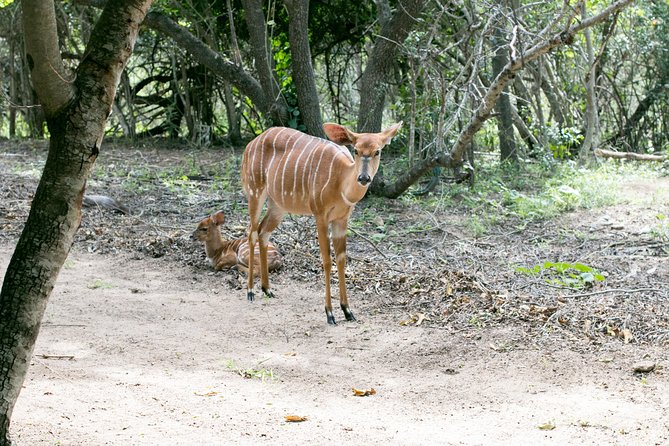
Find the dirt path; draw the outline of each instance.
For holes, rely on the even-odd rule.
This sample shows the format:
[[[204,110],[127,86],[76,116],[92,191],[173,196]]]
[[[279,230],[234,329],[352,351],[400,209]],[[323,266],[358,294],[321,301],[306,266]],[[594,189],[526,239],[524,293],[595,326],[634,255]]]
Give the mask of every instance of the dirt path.
[[[19,445],[153,445],[292,444],[513,445],[529,444],[582,445],[657,445],[669,443],[669,384],[666,368],[642,377],[631,372],[633,362],[645,358],[668,365],[666,350],[614,342],[580,353],[564,345],[528,345],[521,327],[455,333],[446,329],[404,326],[388,314],[374,313],[372,303],[351,300],[360,322],[328,327],[322,310],[320,284],[307,286],[277,278],[278,300],[246,303],[243,291],[230,289],[225,273],[206,274],[159,259],[93,254],[73,251],[54,289],[35,350],[34,360],[13,417],[13,432]],[[0,271],[4,273],[12,247],[0,246]],[[375,389],[376,395],[355,398],[350,388]],[[306,416],[308,421],[287,424],[285,415]]]

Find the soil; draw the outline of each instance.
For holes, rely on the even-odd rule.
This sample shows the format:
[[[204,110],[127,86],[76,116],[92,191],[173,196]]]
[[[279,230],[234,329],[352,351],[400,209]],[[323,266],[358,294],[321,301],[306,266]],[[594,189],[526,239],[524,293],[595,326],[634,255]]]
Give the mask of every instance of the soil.
[[[528,224],[508,218],[477,239],[467,231],[467,211],[456,206],[427,205],[413,200],[365,200],[356,207],[351,225],[347,277],[351,306],[359,321],[347,323],[337,308],[338,326],[327,326],[323,306],[322,272],[311,218],[289,216],[271,238],[284,254],[284,267],[270,277],[277,298],[247,302],[243,275],[236,271],[212,271],[202,248],[189,238],[199,218],[221,208],[226,213],[225,236],[242,236],[247,219],[237,177],[238,154],[228,149],[189,151],[118,143],[104,148],[87,192],[110,196],[129,207],[129,214],[93,207],[84,209],[82,227],[49,301],[25,384],[13,414],[12,433],[17,445],[187,445],[256,444],[549,445],[660,445],[669,443],[669,230],[663,217],[669,215],[669,179],[640,177],[618,185],[619,204],[569,213],[554,219]],[[43,143],[0,141],[0,271],[3,275],[27,215],[47,149]],[[548,267],[537,274],[520,273],[516,266],[531,267],[547,261],[581,262],[605,276],[605,280],[573,284],[573,278]],[[286,416],[304,417],[304,422],[287,422]],[[636,372],[642,362],[653,370]],[[353,388],[371,394],[355,397]]]

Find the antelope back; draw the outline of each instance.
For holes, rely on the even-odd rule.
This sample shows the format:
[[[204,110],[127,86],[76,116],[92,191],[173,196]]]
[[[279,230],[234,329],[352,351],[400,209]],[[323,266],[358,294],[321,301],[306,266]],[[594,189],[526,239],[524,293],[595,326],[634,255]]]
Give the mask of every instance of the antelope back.
[[[286,127],[275,127],[267,130],[247,145],[242,162],[242,182],[247,197],[262,200],[265,194],[285,211],[293,213],[312,214],[323,208],[328,201],[328,195],[341,191],[345,177],[353,168],[354,160],[347,148],[330,141],[316,137]]]

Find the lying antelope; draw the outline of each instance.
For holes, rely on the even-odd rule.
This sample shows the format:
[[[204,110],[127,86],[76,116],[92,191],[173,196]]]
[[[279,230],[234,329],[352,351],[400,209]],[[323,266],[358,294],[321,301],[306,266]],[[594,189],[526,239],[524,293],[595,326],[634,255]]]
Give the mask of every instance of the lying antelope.
[[[205,218],[198,223],[197,229],[193,232],[192,237],[205,243],[205,252],[215,270],[219,270],[228,269],[236,266],[239,270],[253,274],[248,268],[249,262],[249,246],[247,238],[243,238],[231,240],[223,240],[220,230],[220,226],[225,220],[224,214],[221,210],[208,217]],[[282,265],[282,256],[272,244],[268,244],[267,249],[268,267],[270,271],[274,271]],[[255,247],[256,254],[259,256],[258,244]],[[256,257],[255,262],[255,266],[259,268],[258,260]]]
[[[286,213],[314,215],[325,278],[325,310],[328,324],[337,324],[332,312],[330,280],[332,264],[328,225],[331,229],[339,281],[340,304],[346,320],[354,322],[355,318],[349,308],[345,280],[347,223],[355,204],[363,198],[379,167],[381,149],[390,142],[401,126],[400,122],[379,133],[355,133],[340,125],[328,123],[323,128],[330,141],[308,135],[289,128],[279,127],[270,128],[248,144],[243,155],[241,174],[243,188],[249,204],[250,224],[248,243],[252,245],[259,241],[261,284],[263,292],[272,298],[268,276],[269,235],[279,224]],[[254,253],[250,254],[247,290],[247,300],[253,300],[254,269]],[[264,219],[259,223],[261,211],[266,200],[268,205]],[[354,156],[342,145],[353,145]]]

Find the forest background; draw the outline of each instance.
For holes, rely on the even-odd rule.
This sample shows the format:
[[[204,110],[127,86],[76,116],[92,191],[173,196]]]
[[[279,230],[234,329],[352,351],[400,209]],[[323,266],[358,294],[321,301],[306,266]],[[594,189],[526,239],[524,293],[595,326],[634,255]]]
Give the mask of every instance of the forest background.
[[[662,188],[667,150],[668,2],[598,1],[535,2],[514,0],[504,2],[413,0],[360,2],[287,0],[281,1],[154,2],[142,22],[136,42],[117,46],[125,54],[120,64],[98,59],[115,41],[114,28],[105,29],[129,2],[84,0],[56,3],[46,29],[29,2],[0,1],[0,74],[1,78],[0,131],[8,157],[26,141],[51,140],[48,161],[30,152],[34,164],[45,167],[42,183],[68,188],[40,187],[3,285],[2,302],[45,303],[78,229],[83,192],[89,172],[108,185],[121,178],[124,200],[135,214],[144,212],[149,176],[177,195],[184,219],[222,206],[233,213],[235,222],[242,222],[237,166],[243,144],[271,125],[284,125],[322,136],[322,122],[336,121],[359,131],[378,131],[390,122],[404,121],[402,132],[384,152],[383,168],[351,229],[366,245],[372,245],[382,266],[389,258],[382,250],[411,253],[414,234],[428,234],[422,243],[431,247],[416,255],[427,271],[446,257],[447,213],[465,212],[459,223],[475,239],[500,231],[511,235],[546,221],[548,230],[562,236],[560,214],[609,205],[625,194],[614,188],[630,176],[653,179]],[[648,303],[626,299],[625,317],[592,315],[550,304],[540,292],[527,302],[516,301],[518,315],[579,333],[603,333],[622,342],[666,343],[669,333],[663,312],[638,310]],[[504,320],[499,310],[512,300],[497,287],[482,286],[468,263],[472,254],[448,257],[453,265],[446,277],[446,300],[401,301],[400,305],[421,309],[402,321],[411,324],[451,324],[456,312],[473,327]],[[594,269],[572,251],[565,261],[536,255],[533,263],[514,266],[516,273],[576,293],[613,285],[600,271],[624,266],[601,258]],[[97,89],[96,66],[116,66],[119,82],[105,81],[108,104],[82,116],[94,116],[100,130],[75,132],[61,124],[86,108],[72,107]],[[666,256],[669,227],[661,206],[638,217],[652,228],[638,233],[651,262]],[[185,159],[178,168],[164,173],[131,166],[145,162],[148,155],[133,155],[147,147],[169,147]],[[103,136],[134,159],[120,171],[106,164],[93,171]],[[388,285],[402,290],[401,297],[430,294],[419,282],[441,281],[433,272],[429,280],[418,273]],[[209,192],[220,196],[199,200],[197,209],[179,195],[198,181],[214,183]],[[3,392],[2,429],[6,428],[25,367]],[[27,208],[3,207],[5,235],[13,242],[18,235],[14,219],[28,216]],[[37,252],[56,253],[40,277],[21,277],[16,271],[33,271]],[[299,220],[278,236],[282,246],[297,245],[306,225]],[[13,324],[2,326],[3,364],[13,364]],[[40,322],[26,327],[22,358],[29,358]],[[430,213],[432,222],[405,226],[417,209]],[[49,39],[55,48],[40,66],[34,56]],[[649,290],[655,300],[667,294],[648,282],[631,291]],[[170,235],[158,240],[191,254]],[[302,257],[292,268],[311,271],[310,260]],[[146,243],[142,249],[162,255],[166,250]],[[573,231],[576,241],[598,242]],[[463,290],[481,295],[462,298]],[[49,226],[62,218],[66,226]],[[398,205],[407,215],[391,212]],[[641,166],[634,161],[661,162]],[[408,243],[393,243],[399,235]]]

